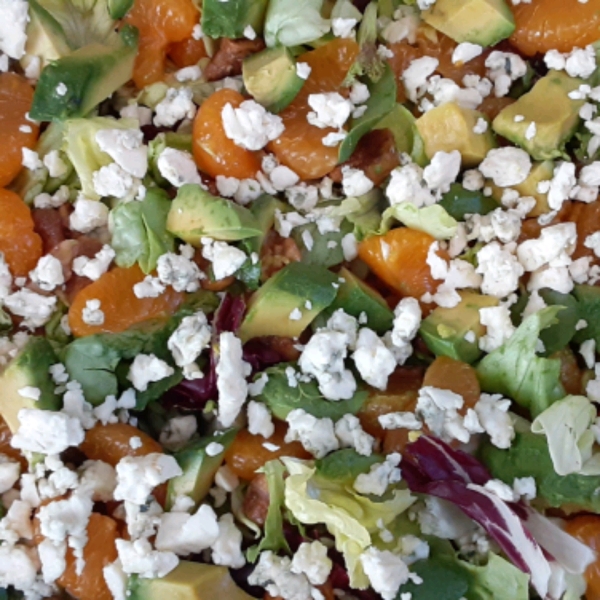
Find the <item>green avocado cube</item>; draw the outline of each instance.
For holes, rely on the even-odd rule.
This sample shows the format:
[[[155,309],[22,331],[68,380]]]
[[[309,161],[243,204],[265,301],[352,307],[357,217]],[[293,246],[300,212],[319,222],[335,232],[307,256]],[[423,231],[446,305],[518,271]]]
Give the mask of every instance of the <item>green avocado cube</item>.
[[[437,356],[447,356],[470,364],[476,361],[482,353],[478,345],[479,338],[485,333],[485,328],[480,322],[479,309],[498,305],[498,299],[472,292],[463,292],[461,301],[453,308],[437,307],[421,322],[420,333],[428,348]]]
[[[0,377],[0,415],[6,422],[13,434],[19,427],[18,414],[20,410],[26,408],[30,409],[35,408],[49,410],[56,410],[60,408],[61,404],[60,398],[54,392],[55,387],[49,372],[49,367],[59,362],[49,341],[45,338],[37,336],[31,336],[24,347],[7,366]],[[39,390],[40,395],[37,401],[23,393],[25,388],[33,388]]]
[[[296,69],[296,62],[288,48],[282,46],[272,47],[250,56],[243,61],[242,71],[244,86],[257,102],[273,113],[278,113],[288,106],[294,99],[304,84],[306,80],[298,76]]]
[[[483,46],[492,46],[511,35],[515,28],[515,21],[509,6],[505,0],[437,0],[430,9],[423,12],[422,17],[425,22],[459,43],[464,42],[469,42]]]
[[[298,337],[323,309],[328,307],[335,299],[339,285],[336,275],[325,268],[317,265],[308,265],[293,261],[269,279],[254,293],[249,302],[247,312],[238,332],[239,336],[244,342],[254,337],[271,336]]]
[[[127,598],[133,600],[252,600],[252,597],[238,587],[233,580],[227,567],[206,564],[181,560],[177,567],[163,577],[159,578],[143,578],[136,575],[131,576],[128,583]]]
[[[394,315],[387,303],[379,292],[360,279],[349,270],[344,267],[339,272],[340,278],[344,280],[341,284],[336,297],[332,304],[324,312],[330,315],[337,309],[342,309],[348,314],[358,319],[363,313],[366,317],[366,325],[381,335],[392,328]]]
[[[213,484],[214,477],[223,462],[225,452],[234,440],[236,433],[236,429],[230,429],[222,434],[193,441],[180,450],[176,452],[174,456],[182,470],[182,474],[169,480],[167,494],[166,509],[170,510],[176,501],[178,496],[187,496],[193,499],[196,507],[205,498]],[[213,442],[223,445],[223,452],[212,456],[206,453],[207,446]]]
[[[517,101],[503,109],[495,118],[492,125],[496,133],[520,146],[531,155],[533,159],[541,161],[562,157],[564,153],[564,147],[575,132],[580,121],[579,112],[585,101],[570,98],[569,93],[577,89],[583,84],[583,80],[571,77],[562,72],[550,71],[547,75],[541,78],[529,92],[520,97]],[[535,126],[534,136],[527,133],[533,122]]]
[[[173,201],[167,219],[167,231],[195,247],[201,246],[201,237],[208,237],[223,241],[236,241],[262,235],[262,229],[253,214],[247,209],[230,200],[214,196],[197,184],[186,184],[179,188],[177,195]]]
[[[490,150],[496,147],[494,135],[489,128],[484,133],[476,133],[474,130],[480,118],[488,121],[481,112],[462,107],[453,102],[449,102],[428,111],[415,122],[416,126],[424,144],[425,153],[430,160],[439,151],[450,152],[457,149],[460,153],[463,166],[468,167],[475,167],[482,161]]]

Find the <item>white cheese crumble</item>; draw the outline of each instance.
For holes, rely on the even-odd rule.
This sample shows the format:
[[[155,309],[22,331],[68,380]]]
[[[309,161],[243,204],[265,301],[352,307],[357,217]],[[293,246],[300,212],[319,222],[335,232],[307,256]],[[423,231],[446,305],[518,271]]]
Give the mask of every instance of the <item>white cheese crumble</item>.
[[[169,88],[164,99],[155,108],[156,113],[153,121],[156,126],[172,127],[179,121],[185,119],[192,119],[196,112],[196,107],[193,102],[193,92],[191,88],[185,87],[179,88]]]
[[[206,316],[201,310],[193,315],[185,317],[174,332],[170,336],[167,345],[172,354],[176,365],[182,368],[186,378],[190,379],[202,377],[202,374],[195,362],[205,348],[209,347],[211,339],[211,328],[207,320]]]
[[[247,260],[247,255],[241,250],[223,241],[215,241],[210,238],[202,238],[202,256],[212,263],[212,269],[215,280],[221,280],[235,274]]]
[[[308,98],[308,103],[312,110],[307,115],[307,119],[310,124],[319,128],[330,128],[340,129],[348,119],[354,107],[352,101],[345,98],[335,91],[326,93],[310,94]]]
[[[160,173],[171,185],[178,188],[186,184],[202,184],[202,180],[192,156],[188,152],[167,147],[160,154],[157,161],[157,166]]]
[[[270,113],[261,105],[252,100],[247,100],[241,103],[239,107],[235,108],[228,102],[223,108],[221,115],[224,131],[227,137],[237,145],[248,150],[260,150],[269,142],[279,137],[285,129],[281,117]]]
[[[61,262],[55,256],[48,254],[40,258],[34,270],[29,274],[32,281],[41,289],[45,291],[52,291],[58,286],[62,285],[65,281]]]
[[[159,381],[174,374],[174,369],[164,361],[160,359],[153,354],[137,354],[130,367],[127,378],[139,392],[143,392],[147,390],[150,383]]]
[[[88,233],[107,224],[109,211],[107,206],[101,202],[88,199],[80,195],[74,203],[74,209],[69,218],[69,225],[72,230],[84,233]]]
[[[484,176],[493,180],[494,184],[500,187],[508,187],[520,184],[527,178],[531,169],[531,160],[528,154],[522,149],[513,147],[504,147],[490,150],[478,168]]]
[[[141,130],[137,129],[115,129],[102,129],[96,133],[95,139],[100,149],[111,157],[124,171],[132,176],[140,179],[144,177],[148,168],[148,147],[143,144],[143,134]]]

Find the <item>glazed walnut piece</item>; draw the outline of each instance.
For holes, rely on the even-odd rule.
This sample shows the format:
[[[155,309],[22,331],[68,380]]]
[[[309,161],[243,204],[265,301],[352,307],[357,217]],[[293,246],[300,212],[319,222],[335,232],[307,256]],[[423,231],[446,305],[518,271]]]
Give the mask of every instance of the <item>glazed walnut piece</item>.
[[[232,40],[227,38],[223,38],[217,51],[213,56],[204,71],[204,75],[207,81],[216,81],[228,77],[240,75],[242,71],[242,63],[245,58],[250,55],[260,51],[265,47],[263,40],[248,40],[244,39],[238,40]]]
[[[247,489],[243,504],[243,512],[253,522],[262,527],[265,523],[269,506],[270,498],[266,476],[262,473],[254,477]]]

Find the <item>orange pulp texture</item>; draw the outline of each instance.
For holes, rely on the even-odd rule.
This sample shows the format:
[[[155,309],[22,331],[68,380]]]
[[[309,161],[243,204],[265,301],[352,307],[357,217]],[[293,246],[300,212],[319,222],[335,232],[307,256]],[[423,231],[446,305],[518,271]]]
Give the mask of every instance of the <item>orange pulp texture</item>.
[[[576,517],[566,522],[565,528],[566,532],[573,536],[596,552],[600,552],[600,516],[585,515]],[[586,600],[600,600],[600,557],[588,566],[585,573],[585,577],[587,584],[587,588],[585,596]]]
[[[146,320],[172,314],[183,300],[183,293],[175,292],[171,287],[156,298],[136,298],[132,287],[146,277],[138,265],[127,268],[116,267],[105,273],[97,280],[85,287],[76,295],[68,313],[69,325],[73,333],[77,337],[105,332],[121,332],[136,324]],[[104,313],[105,319],[102,325],[88,325],[83,321],[82,314],[88,300],[98,299],[102,303],[100,308]]]
[[[139,46],[134,68],[133,80],[138,89],[164,79],[166,58],[170,44],[180,42],[191,37],[194,26],[199,23],[199,13],[192,0],[136,0],[125,20],[139,29]]]
[[[321,178],[331,171],[337,164],[338,148],[325,146],[321,143],[323,138],[334,129],[321,129],[308,123],[307,116],[311,109],[308,103],[308,95],[313,94],[339,91],[348,71],[357,58],[359,49],[355,41],[344,39],[336,39],[316,49],[301,55],[297,59],[299,63],[307,63],[311,68],[310,75],[299,93],[290,105],[280,113],[285,127],[284,132],[267,146],[280,162],[294,171],[304,180]]]
[[[40,126],[27,120],[26,115],[30,109],[33,97],[33,89],[24,77],[14,73],[0,73],[0,188],[8,185],[22,169],[22,147],[33,148],[36,142]]]
[[[359,256],[369,267],[377,277],[393,290],[404,296],[412,296],[419,299],[427,292],[433,293],[439,284],[432,276],[430,268],[426,261],[430,246],[436,240],[427,233],[404,227],[389,230],[385,235],[369,237],[359,244]],[[439,256],[448,260],[447,252],[437,251]]]
[[[594,42],[600,38],[600,0],[589,0],[585,3],[571,2],[564,0],[535,0],[530,3],[522,3],[516,6],[509,4],[515,18],[516,29],[509,41],[517,49],[526,56],[532,56],[538,53],[545,53],[550,50],[555,49],[561,52],[569,52],[575,47],[583,47]]]
[[[222,110],[228,103],[236,109],[245,99],[240,93],[230,89],[224,88],[217,91],[201,104],[195,118],[193,128],[193,152],[196,164],[201,171],[213,177],[220,175],[241,179],[254,178],[261,167],[261,162],[259,154],[236,145],[233,140],[226,136],[222,121]]]
[[[16,193],[5,189],[0,189],[0,250],[3,254],[12,274],[18,277],[25,276],[34,268],[42,254],[42,239],[34,230],[34,224],[29,207],[25,203]],[[0,124],[0,138],[2,130]]]
[[[106,584],[103,573],[103,568],[117,559],[117,552],[115,541],[118,537],[117,522],[111,518],[97,513],[92,513],[87,528],[88,540],[83,553],[85,565],[80,575],[76,574],[76,560],[71,549],[67,549],[66,569],[56,582],[77,600],[109,600],[113,597]]]

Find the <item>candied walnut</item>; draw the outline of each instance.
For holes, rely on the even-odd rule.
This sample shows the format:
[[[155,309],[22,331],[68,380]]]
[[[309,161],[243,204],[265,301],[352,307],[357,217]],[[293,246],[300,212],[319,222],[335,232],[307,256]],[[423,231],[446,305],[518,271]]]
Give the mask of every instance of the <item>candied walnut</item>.
[[[59,244],[64,241],[66,237],[63,225],[63,220],[58,210],[53,208],[44,208],[42,209],[33,209],[31,214],[34,222],[34,229],[42,239],[43,245],[43,253],[46,254],[50,252]]]
[[[243,511],[247,518],[262,527],[264,525],[267,515],[270,499],[266,476],[262,473],[253,478],[246,491],[243,503]]]
[[[267,235],[262,247],[261,252],[262,269],[261,280],[265,281],[288,264],[295,261],[300,261],[302,257],[299,247],[292,238],[284,238],[274,231],[270,231]]]
[[[376,185],[380,185],[388,176],[395,167],[399,166],[400,162],[395,147],[394,137],[390,129],[376,129],[366,134],[362,137],[350,158],[345,162],[335,168],[329,175],[334,182],[341,183],[343,177],[342,170],[345,166],[364,171],[366,176]]]
[[[205,69],[203,74],[208,81],[216,81],[227,77],[240,75],[242,72],[242,63],[244,59],[250,55],[258,52],[266,47],[262,39],[248,40],[246,39],[234,40],[223,38],[218,49]]]

